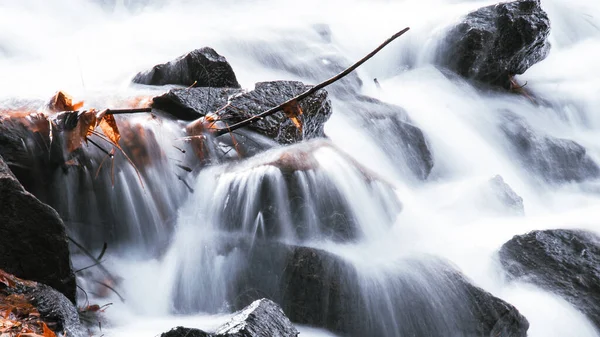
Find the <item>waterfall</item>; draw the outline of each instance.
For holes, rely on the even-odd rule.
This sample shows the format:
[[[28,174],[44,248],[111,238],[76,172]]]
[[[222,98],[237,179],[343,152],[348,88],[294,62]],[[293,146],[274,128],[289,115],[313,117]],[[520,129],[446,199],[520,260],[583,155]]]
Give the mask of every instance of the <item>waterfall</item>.
[[[157,121],[149,116],[119,117],[119,122],[141,146],[124,145],[136,166],[117,154],[113,173],[107,165],[96,174],[105,154],[95,147],[84,147],[90,162],[51,177],[53,183],[34,193],[61,213],[70,234],[94,251],[109,243],[104,265],[120,278],[119,289],[126,301],[122,304],[114,293],[101,298],[92,281],[102,273],[91,269],[79,275],[81,285],[90,289],[91,300],[116,302],[105,312],[111,323],[103,332],[108,336],[153,336],[181,324],[208,330],[221,324],[228,314],[261,297],[272,297],[286,310],[304,295],[319,303],[319,323],[298,314],[302,336],[332,336],[330,332],[309,326],[347,324],[337,332],[348,335],[348,329],[378,336],[454,336],[465,332],[464,325],[476,319],[464,298],[470,296],[452,270],[460,270],[474,284],[515,306],[530,323],[529,336],[599,336],[590,320],[563,299],[539,288],[506,279],[497,261],[497,250],[512,236],[536,229],[582,228],[600,233],[597,218],[600,201],[600,185],[597,176],[588,177],[600,164],[600,66],[595,57],[600,53],[600,3],[594,0],[541,0],[552,24],[549,57],[515,78],[537,98],[478,89],[471,83],[448,75],[434,65],[441,38],[464,14],[497,1],[437,0],[256,0],[252,1],[120,0],[0,1],[0,99],[45,99],[61,89],[86,102],[86,107],[109,107],[126,97],[151,96],[166,90],[130,84],[134,74],[199,47],[210,46],[228,58],[243,88],[252,89],[255,82],[282,79],[316,83],[326,78],[330,63],[343,69],[397,31],[409,25],[411,30],[369,61],[341,86],[331,88],[333,114],[324,127],[328,138],[276,147],[246,159],[218,162],[186,172],[175,164],[187,165],[195,154],[182,141],[184,124],[169,120]],[[334,284],[339,293],[330,297],[294,283],[294,271],[286,264],[297,256],[316,263],[321,284]],[[373,103],[354,96],[367,96],[402,109],[381,116],[370,113]],[[426,143],[429,153],[405,146],[407,139]],[[523,159],[517,140],[528,144],[529,159]],[[85,268],[85,258],[75,257],[74,265]],[[295,291],[282,291],[279,282],[287,282]],[[568,166],[585,155],[580,167]],[[357,84],[356,92],[344,91]]]

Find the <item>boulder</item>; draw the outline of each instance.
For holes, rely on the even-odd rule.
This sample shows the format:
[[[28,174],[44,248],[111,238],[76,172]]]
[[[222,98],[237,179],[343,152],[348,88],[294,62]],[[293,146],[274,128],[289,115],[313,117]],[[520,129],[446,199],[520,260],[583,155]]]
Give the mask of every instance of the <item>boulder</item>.
[[[509,276],[515,280],[531,283],[561,296],[579,310],[588,316],[591,321],[600,329],[600,277],[600,236],[591,232],[580,230],[570,230],[559,229],[553,230],[533,231],[529,233],[515,236],[501,247],[499,252],[500,262]]]
[[[489,199],[495,201],[500,205],[502,209],[517,215],[524,215],[524,209],[523,198],[518,195],[504,180],[499,174],[488,180],[488,184],[489,189],[485,189],[484,193],[488,195]]]
[[[257,299],[266,297],[280,304],[284,311],[292,322],[323,328],[344,336],[474,336],[526,336],[528,322],[514,307],[473,285],[465,277],[446,262],[433,258],[403,259],[388,267],[377,268],[375,273],[372,268],[360,268],[338,256],[320,249],[259,240],[250,241],[246,239],[228,236],[228,240],[210,240],[206,245],[214,245],[219,259],[219,268],[210,270],[220,275],[208,275],[199,271],[198,278],[193,277],[193,285],[205,287],[214,291],[225,288],[225,298],[212,299],[216,303],[225,299],[232,308],[242,308]],[[187,303],[199,305],[187,308],[188,313],[205,308],[203,304],[197,303],[199,299],[206,300],[205,292],[191,293],[188,284],[177,283],[174,289],[181,293],[173,299],[176,306]]]
[[[550,23],[547,15],[540,5],[540,0],[518,0],[502,3],[481,8],[467,15],[462,22],[450,29],[440,47],[438,54],[438,63],[463,77],[491,85],[509,88],[511,76],[523,73],[534,64],[542,60],[548,55],[550,46],[547,40],[550,30]]]
[[[426,137],[422,130],[411,121],[407,113],[402,107],[384,102],[367,96],[358,96],[354,99],[343,101],[346,109],[361,127],[366,130],[377,143],[382,145],[393,161],[401,171],[420,180],[426,180],[434,165],[433,156]]]
[[[71,301],[75,302],[76,284],[69,256],[68,242],[64,224],[56,211],[49,206],[41,202],[34,196],[26,191],[0,157],[0,268],[19,277],[47,284],[61,292]]]
[[[163,95],[154,98],[153,107],[164,111],[178,118],[186,120],[192,120],[216,112],[221,120],[230,125],[244,120],[278,105],[312,87],[299,82],[291,81],[256,82],[254,90],[248,92],[227,88],[206,88],[174,89]],[[327,90],[320,90],[311,96],[303,100],[299,104],[303,113],[300,117],[303,123],[303,131],[299,130],[285,114],[281,111],[260,120],[248,126],[247,129],[254,131],[281,144],[290,144],[313,138],[324,137],[324,124],[329,118],[332,112]],[[226,138],[232,138],[228,134]]]
[[[3,310],[9,307],[13,314],[3,318],[17,321],[24,325],[30,325],[30,328],[36,330],[41,328],[41,326],[36,326],[40,320],[56,333],[64,333],[70,336],[81,337],[88,335],[80,322],[78,312],[73,303],[62,294],[50,287],[46,285],[32,281],[26,281],[0,270],[0,306]],[[35,319],[34,322],[29,321],[32,315]],[[28,315],[27,311],[32,312]]]
[[[225,58],[209,47],[194,50],[178,58],[167,63],[156,65],[151,70],[139,73],[134,77],[133,82],[136,83],[150,85],[160,85],[173,84],[186,86],[207,87],[222,87],[239,88],[240,86],[232,68]]]
[[[512,114],[506,114],[501,122],[500,128],[505,135],[512,148],[517,154],[523,166],[532,172],[548,182],[577,182],[600,177],[600,168],[587,154],[585,148],[576,142],[571,140],[558,138],[536,132],[524,119]]]
[[[208,333],[198,329],[194,329],[178,327],[168,332],[162,334],[161,337],[297,337],[299,333],[278,305],[270,300],[266,299],[261,299],[253,302],[245,308],[234,315],[231,320],[220,327],[213,333]]]

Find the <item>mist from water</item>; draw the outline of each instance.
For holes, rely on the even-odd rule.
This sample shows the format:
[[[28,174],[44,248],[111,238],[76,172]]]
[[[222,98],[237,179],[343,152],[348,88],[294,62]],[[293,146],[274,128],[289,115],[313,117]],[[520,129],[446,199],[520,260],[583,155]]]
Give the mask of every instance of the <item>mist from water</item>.
[[[350,163],[345,159],[333,160],[330,152],[317,157],[334,187],[344,195],[365,234],[363,241],[350,245],[309,236],[293,240],[338,254],[362,271],[374,271],[399,259],[423,253],[447,258],[479,286],[516,306],[531,324],[529,336],[595,336],[599,335],[585,317],[562,299],[534,287],[506,281],[494,255],[502,244],[513,236],[535,229],[562,228],[582,228],[600,232],[597,221],[600,199],[600,182],[549,184],[521,165],[498,126],[497,111],[509,110],[535,127],[536,131],[581,143],[594,161],[600,164],[600,63],[600,3],[593,0],[542,0],[542,6],[549,14],[552,26],[550,56],[517,78],[546,104],[537,106],[524,97],[478,91],[469,84],[449,78],[432,65],[437,46],[445,31],[465,13],[496,1],[407,0],[403,1],[332,0],[286,1],[123,1],[25,0],[0,2],[0,98],[47,98],[60,88],[87,102],[88,106],[110,102],[109,97],[149,93],[149,89],[130,85],[130,80],[137,72],[201,46],[211,46],[228,59],[243,87],[251,89],[255,82],[282,79],[315,81],[260,62],[271,51],[302,61],[318,55],[336,55],[352,63],[398,30],[410,25],[411,31],[357,70],[363,82],[362,93],[405,108],[410,118],[426,135],[436,163],[426,183],[407,177],[382,144],[387,142],[354,123],[347,105],[333,97],[333,115],[325,127],[332,144],[391,185],[402,207],[388,230],[380,230],[392,205],[370,204],[374,199],[364,193],[350,194],[358,187],[367,192],[358,172],[346,172]],[[225,289],[214,286],[227,284],[227,274],[236,272],[238,255],[222,259],[209,250],[212,237],[206,230],[218,225],[219,207],[224,201],[211,194],[236,184],[251,194],[265,177],[278,177],[277,169],[263,166],[262,157],[240,164],[238,168],[218,167],[201,172],[194,184],[195,193],[179,209],[174,236],[163,257],[133,259],[115,253],[106,265],[124,278],[123,289],[128,301],[107,311],[114,324],[108,333],[113,336],[157,334],[179,324],[209,329],[226,319]],[[208,293],[211,297],[199,311],[208,313],[186,317],[172,317],[172,290],[182,272],[189,283],[202,279],[195,265],[212,266],[216,277],[197,288],[187,284],[190,303]],[[515,215],[483,191],[489,179],[498,175],[524,200],[525,216]],[[260,232],[262,217],[244,219],[244,234]],[[327,336],[326,332],[305,328],[303,335]],[[169,145],[174,137],[157,129],[157,135]],[[329,39],[319,33],[324,24],[329,28]],[[382,84],[380,89],[372,82],[375,77]]]

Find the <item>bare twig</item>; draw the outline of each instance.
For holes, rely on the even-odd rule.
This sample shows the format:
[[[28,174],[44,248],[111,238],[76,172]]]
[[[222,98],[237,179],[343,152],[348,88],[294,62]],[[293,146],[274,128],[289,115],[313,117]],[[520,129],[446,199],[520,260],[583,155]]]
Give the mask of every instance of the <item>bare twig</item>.
[[[331,78],[320,83],[299,95],[294,97],[279,105],[261,113],[253,116],[247,119],[224,128],[218,129],[213,133],[215,136],[219,136],[253,123],[263,118],[282,110],[286,105],[290,104],[294,101],[301,101],[321,89],[343,78],[375,55],[382,49],[397,38],[407,32],[410,28],[408,27],[395,34],[384,42],[370,53],[340,73]]]
[[[132,109],[107,109],[106,112],[107,115],[130,114],[139,113],[148,113],[152,111],[152,108],[134,108]]]

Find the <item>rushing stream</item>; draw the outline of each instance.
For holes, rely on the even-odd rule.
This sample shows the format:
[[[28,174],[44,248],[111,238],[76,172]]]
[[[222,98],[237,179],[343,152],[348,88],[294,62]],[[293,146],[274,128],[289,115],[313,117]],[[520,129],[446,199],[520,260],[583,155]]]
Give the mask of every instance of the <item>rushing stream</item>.
[[[106,311],[109,321],[102,329],[105,336],[154,336],[180,324],[209,330],[219,325],[236,306],[233,302],[236,275],[253,262],[246,252],[264,237],[285,243],[320,248],[343,258],[356,273],[357,289],[372,309],[364,322],[387,336],[409,336],[413,325],[426,324],[432,336],[452,327],[464,311],[456,296],[439,290],[435,263],[421,268],[420,261],[440,257],[451,262],[478,286],[514,305],[530,322],[529,337],[600,335],[586,317],[561,298],[533,286],[507,281],[495,257],[500,246],[514,235],[546,228],[582,228],[599,232],[600,182],[592,180],[557,183],[544,178],[522,163],[500,129],[498,111],[511,111],[513,117],[528,122],[537,132],[579,142],[594,162],[600,164],[600,4],[595,0],[541,0],[552,24],[550,56],[516,78],[545,103],[537,106],[524,96],[478,91],[468,83],[449,78],[432,65],[440,38],[451,24],[470,11],[496,1],[432,0],[57,0],[0,0],[0,98],[48,98],[59,88],[86,102],[87,106],[108,105],[119,97],[153,94],[150,88],[129,84],[137,72],[203,46],[211,46],[230,62],[243,88],[252,88],[255,82],[284,79],[315,83],[325,78],[314,58],[327,55],[353,62],[400,29],[410,25],[411,30],[357,70],[363,83],[361,93],[403,107],[412,121],[426,134],[435,165],[425,182],[409,172],[412,158],[393,151],[397,143],[385,126],[371,130],[356,122],[354,107],[333,95],[333,115],[324,128],[330,141],[320,140],[276,149],[238,163],[212,166],[188,178],[189,189],[176,176],[182,173],[168,161],[179,156],[177,138],[181,136],[176,125],[135,117],[155,137],[164,157],[154,159],[161,163],[142,172],[143,187],[132,168],[120,170],[113,189],[109,174],[98,180],[67,179],[58,195],[57,211],[74,219],[104,219],[106,227],[92,227],[81,221],[67,221],[70,233],[93,246],[112,240],[105,266],[122,279],[119,289],[126,301],[121,304],[116,296],[96,300],[116,303]],[[497,174],[523,199],[524,210],[508,207],[489,185]],[[315,166],[290,174],[275,163],[283,152],[298,155]],[[68,192],[92,184],[115,198],[108,202],[97,201],[95,196]],[[329,332],[300,326],[301,336],[331,336]],[[286,71],[277,57],[303,65],[295,71]],[[110,216],[128,218],[123,228],[110,228]],[[427,311],[433,308],[444,313],[441,318],[428,320]],[[410,295],[411,305],[393,299]],[[391,307],[402,315],[388,318]],[[542,148],[539,160],[551,155]],[[110,205],[98,210],[94,203]]]

